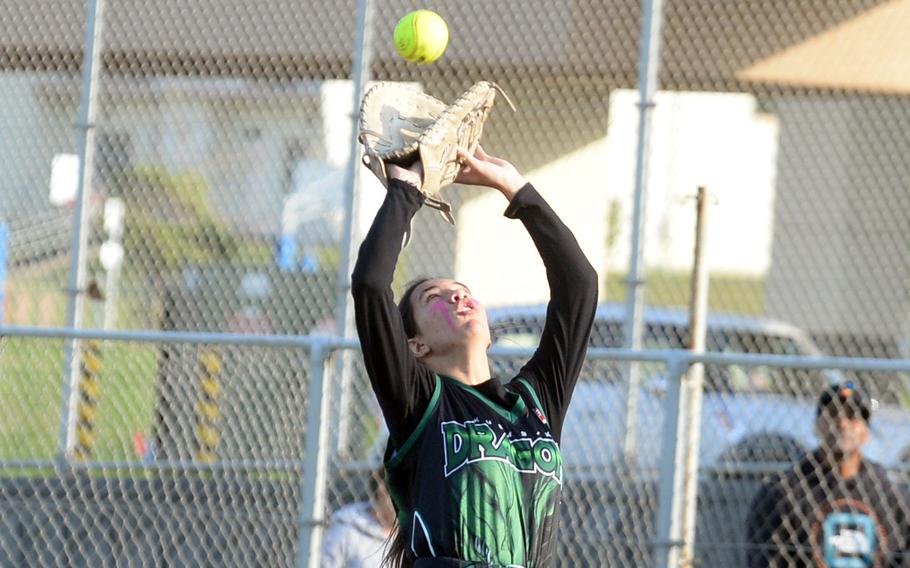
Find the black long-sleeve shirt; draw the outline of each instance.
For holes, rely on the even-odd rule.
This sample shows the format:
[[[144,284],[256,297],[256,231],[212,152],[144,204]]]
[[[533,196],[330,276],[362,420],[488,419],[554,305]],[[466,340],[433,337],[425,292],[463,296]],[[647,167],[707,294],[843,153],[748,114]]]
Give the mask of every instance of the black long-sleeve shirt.
[[[416,360],[408,347],[406,333],[391,290],[391,285],[403,238],[414,215],[423,203],[423,195],[412,185],[393,179],[386,197],[361,247],[352,277],[352,285],[356,322],[366,368],[394,442],[400,446],[415,428],[433,394],[435,373]],[[538,349],[518,374],[530,382],[540,395],[553,435],[558,441],[568,404],[583,362],[597,301],[597,276],[571,232],[532,186],[528,183],[514,197],[505,212],[506,217],[520,220],[526,227],[545,265],[551,295],[545,325]],[[494,378],[474,387],[491,399],[507,405],[508,393],[501,381]]]

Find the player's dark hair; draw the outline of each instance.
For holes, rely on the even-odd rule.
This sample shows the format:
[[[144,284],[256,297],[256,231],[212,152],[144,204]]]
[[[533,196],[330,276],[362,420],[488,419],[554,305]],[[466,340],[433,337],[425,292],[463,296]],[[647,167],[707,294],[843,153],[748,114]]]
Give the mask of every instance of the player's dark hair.
[[[406,554],[405,534],[401,531],[400,525],[396,523],[395,527],[389,538],[389,543],[387,548],[387,552],[381,563],[381,568],[413,568],[413,561],[408,558]]]
[[[419,332],[415,317],[413,304],[411,300],[414,293],[419,286],[432,278],[426,277],[420,277],[409,282],[398,302],[398,310],[403,322],[405,332],[409,339],[415,337]],[[395,528],[389,537],[387,552],[381,564],[383,568],[412,568],[413,563],[406,554],[406,547],[405,536],[397,522]]]
[[[427,277],[421,277],[408,283],[405,290],[400,299],[398,305],[398,309],[404,324],[404,328],[408,339],[415,337],[419,332],[414,314],[413,305],[411,301],[412,296],[417,287],[431,279]]]
[[[397,505],[395,505],[396,509],[396,521],[392,530],[388,537],[385,548],[386,553],[381,562],[381,568],[412,568],[414,562],[406,555],[406,546],[405,537],[397,520]],[[380,475],[384,476],[386,472],[383,467]],[[375,472],[371,477],[377,483]]]

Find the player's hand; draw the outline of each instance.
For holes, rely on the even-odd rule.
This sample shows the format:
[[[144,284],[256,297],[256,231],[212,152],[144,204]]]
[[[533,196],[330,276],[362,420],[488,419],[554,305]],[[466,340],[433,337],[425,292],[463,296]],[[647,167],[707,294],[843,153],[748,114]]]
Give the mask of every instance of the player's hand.
[[[464,149],[458,148],[458,157],[462,160],[463,166],[455,182],[465,184],[485,186],[497,189],[511,202],[514,195],[528,182],[513,165],[505,160],[488,155],[479,144],[472,157]]]
[[[422,177],[423,171],[421,162],[418,160],[408,168],[404,168],[395,164],[387,163],[386,169],[389,179],[397,179],[403,181],[412,185],[419,190],[422,186]]]

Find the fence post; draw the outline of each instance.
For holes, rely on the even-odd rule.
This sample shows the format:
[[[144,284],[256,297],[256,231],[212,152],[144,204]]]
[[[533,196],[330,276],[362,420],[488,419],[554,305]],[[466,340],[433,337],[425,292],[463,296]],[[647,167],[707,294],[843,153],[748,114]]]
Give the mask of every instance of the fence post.
[[[70,297],[67,309],[66,326],[72,329],[81,328],[83,323],[84,291],[86,276],[86,258],[88,246],[90,196],[94,169],[95,133],[95,120],[97,101],[97,86],[101,63],[104,0],[87,0],[87,19],[84,44],[82,97],[79,121],[79,174],[74,213],[71,260],[67,292]],[[77,387],[80,349],[77,340],[72,338],[65,341],[65,352],[61,420],[57,459],[59,467],[65,466],[75,444],[75,427],[74,414],[78,401]]]
[[[328,429],[322,427],[329,412],[331,393],[331,383],[325,379],[325,373],[331,353],[325,338],[317,338],[312,344],[309,356],[310,376],[309,402],[308,406],[301,497],[301,507],[299,515],[299,535],[297,557],[297,568],[318,568],[321,555],[321,548],[324,523],[325,498],[327,477],[326,473],[328,461]]]
[[[704,363],[696,362],[689,367],[686,379],[686,416],[687,420],[683,508],[681,533],[684,541],[681,559],[681,566],[692,566],[695,562],[695,532],[698,485],[698,476],[703,388],[704,390]],[[706,323],[708,307],[708,263],[705,257],[707,232],[707,218],[708,192],[705,186],[698,187],[695,243],[690,314],[690,351],[695,354],[704,353],[706,345]]]
[[[651,132],[659,79],[661,28],[663,16],[663,0],[644,0],[642,9],[640,57],[638,74],[639,108],[636,155],[631,244],[627,282],[626,304],[624,328],[624,348],[640,350],[643,331],[644,287],[645,283],[644,270],[645,231]],[[636,439],[639,395],[640,370],[638,361],[629,361],[625,370],[627,390],[624,424],[623,456],[626,462],[634,467],[637,443]]]
[[[682,539],[682,522],[685,454],[685,437],[686,419],[685,406],[686,394],[683,385],[683,376],[690,362],[689,358],[684,355],[672,355],[667,361],[668,396],[666,402],[666,410],[659,477],[659,485],[657,531],[657,540],[654,544],[655,567],[677,567],[680,559],[680,550],[684,543]]]
[[[362,166],[359,157],[361,146],[358,137],[357,116],[371,72],[374,7],[374,0],[357,0],[355,42],[352,58],[353,99],[351,108],[352,126],[351,144],[344,186],[344,222],[341,251],[342,256],[337,276],[335,315],[336,335],[349,339],[354,337],[354,318],[351,291],[351,276],[357,243],[358,220],[360,208],[360,174]],[[352,375],[354,371],[350,353],[342,351],[336,360],[336,372],[341,380],[339,427],[334,434],[336,449],[342,451],[347,444],[351,421],[348,414],[350,406],[348,401],[352,393]]]

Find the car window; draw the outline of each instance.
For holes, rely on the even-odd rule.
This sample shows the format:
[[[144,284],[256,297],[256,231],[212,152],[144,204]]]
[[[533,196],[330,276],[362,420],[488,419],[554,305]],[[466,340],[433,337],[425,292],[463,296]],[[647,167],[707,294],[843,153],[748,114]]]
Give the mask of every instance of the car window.
[[[544,322],[537,316],[526,317],[522,316],[515,316],[495,320],[491,319],[489,323],[492,343],[500,345],[522,347],[537,346]]]
[[[825,380],[823,373],[818,370],[770,367],[762,365],[757,366],[728,365],[714,367],[706,372],[706,377],[710,375],[705,388],[718,392],[739,392],[781,394],[791,396],[814,392]],[[795,338],[775,334],[754,332],[745,330],[722,330],[714,329],[709,332],[708,349],[712,351],[731,353],[758,353],[776,355],[806,355]]]
[[[619,348],[623,346],[624,337],[623,330],[623,323],[618,321],[597,319],[592,327],[591,339],[589,344],[591,347],[606,348]]]

